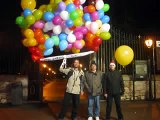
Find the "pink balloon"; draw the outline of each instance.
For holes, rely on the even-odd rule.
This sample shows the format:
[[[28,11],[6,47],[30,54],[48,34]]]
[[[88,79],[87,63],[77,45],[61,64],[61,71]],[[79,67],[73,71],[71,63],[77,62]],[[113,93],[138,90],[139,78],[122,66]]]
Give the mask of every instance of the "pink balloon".
[[[67,47],[67,50],[70,50],[72,48],[72,44],[69,43]]]
[[[77,49],[82,49],[83,47],[83,46],[80,40],[78,40],[74,42],[73,46]]]
[[[75,35],[77,40],[81,40],[83,37],[83,33],[81,32],[75,32],[74,35]]]
[[[44,26],[45,22],[43,20],[39,20],[34,23],[34,28],[37,28],[42,29]]]
[[[92,21],[95,21],[99,19],[99,15],[97,11],[96,11],[92,13],[91,12],[91,17]]]
[[[55,24],[56,25],[60,25],[62,22],[62,18],[59,16],[55,16],[52,21],[54,25]]]
[[[87,34],[88,30],[87,27],[84,26],[80,28],[82,29],[80,30],[83,34]]]

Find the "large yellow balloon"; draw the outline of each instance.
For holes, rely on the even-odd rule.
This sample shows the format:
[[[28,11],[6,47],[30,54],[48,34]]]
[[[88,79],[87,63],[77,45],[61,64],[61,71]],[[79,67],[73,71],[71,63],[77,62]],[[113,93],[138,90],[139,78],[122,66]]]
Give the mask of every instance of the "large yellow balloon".
[[[34,0],[21,0],[21,7],[24,9],[29,8],[27,9],[34,10],[36,6],[36,1]]]
[[[119,47],[116,49],[115,56],[115,58],[120,65],[125,66],[131,63],[134,57],[134,53],[132,49],[128,46],[127,45],[123,45]]]

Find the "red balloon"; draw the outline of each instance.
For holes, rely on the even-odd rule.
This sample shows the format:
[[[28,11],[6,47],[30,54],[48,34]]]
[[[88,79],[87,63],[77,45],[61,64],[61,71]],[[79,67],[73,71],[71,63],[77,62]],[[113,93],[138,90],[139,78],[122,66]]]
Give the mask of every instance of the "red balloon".
[[[93,40],[93,42],[94,46],[98,46],[102,43],[102,39],[100,37],[96,36]]]
[[[74,2],[72,2],[76,5],[80,5],[80,0],[74,0]]]
[[[96,52],[99,50],[99,46],[96,46],[91,49]]]
[[[32,57],[31,55],[33,61],[39,61],[41,57],[37,56],[33,54],[32,53]]]
[[[28,49],[30,53],[34,53],[36,49],[36,47],[28,47]]]

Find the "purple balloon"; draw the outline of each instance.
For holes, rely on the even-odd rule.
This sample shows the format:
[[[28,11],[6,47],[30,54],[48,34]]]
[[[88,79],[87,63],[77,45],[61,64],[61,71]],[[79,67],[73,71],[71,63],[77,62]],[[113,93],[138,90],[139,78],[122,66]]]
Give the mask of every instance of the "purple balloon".
[[[81,40],[83,37],[83,33],[81,32],[75,32],[74,35],[75,35],[77,40]]]
[[[69,43],[67,47],[67,50],[70,50],[72,48],[72,44]]]
[[[99,15],[97,11],[96,11],[92,13],[91,12],[91,17],[92,21],[95,21],[99,19]]]
[[[54,15],[57,16],[60,14],[60,11],[58,10],[54,12]]]
[[[58,10],[61,11],[65,10],[66,8],[66,4],[64,2],[60,2],[58,5]]]
[[[55,16],[52,21],[54,25],[55,24],[56,25],[60,25],[62,22],[62,18],[59,16]]]

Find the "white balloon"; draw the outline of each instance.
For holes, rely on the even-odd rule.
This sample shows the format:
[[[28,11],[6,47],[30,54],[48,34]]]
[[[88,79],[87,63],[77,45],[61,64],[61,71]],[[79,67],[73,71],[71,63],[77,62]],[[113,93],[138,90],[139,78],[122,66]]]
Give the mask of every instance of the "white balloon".
[[[108,32],[110,29],[110,24],[105,23],[105,25],[104,23],[100,29],[101,32]]]
[[[63,11],[60,13],[60,17],[64,20],[68,20],[69,18],[69,13],[67,11]]]
[[[62,31],[62,29],[60,25],[55,25],[53,28],[53,33],[57,35],[61,33]]]
[[[90,26],[91,22],[89,21],[88,20],[85,24],[85,25],[88,29],[89,30],[90,30]]]
[[[97,23],[96,22],[92,22],[90,25],[90,30],[94,35],[96,33],[99,28]]]
[[[74,43],[76,40],[76,36],[74,34],[70,33],[69,35],[68,33],[67,40],[69,43]]]
[[[48,31],[53,29],[54,25],[52,22],[46,22],[44,26],[45,29],[48,30]]]
[[[80,3],[81,5],[85,3],[87,1],[85,0],[80,0]]]
[[[96,5],[95,5],[97,10],[99,10],[103,8],[104,6],[104,2],[102,0],[98,0],[96,3]]]
[[[45,33],[49,31],[44,27],[43,29],[43,33],[44,31]]]

